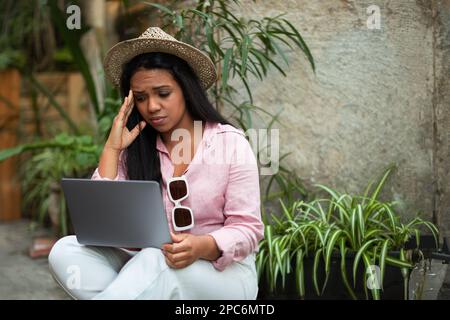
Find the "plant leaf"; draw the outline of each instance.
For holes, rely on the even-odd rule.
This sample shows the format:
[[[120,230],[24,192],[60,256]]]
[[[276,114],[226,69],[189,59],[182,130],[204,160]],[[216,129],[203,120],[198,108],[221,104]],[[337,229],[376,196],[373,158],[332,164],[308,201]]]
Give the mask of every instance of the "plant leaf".
[[[331,256],[335,247],[335,245],[342,233],[342,230],[335,230],[330,237],[330,239],[327,244],[325,251],[326,252],[325,265],[325,269],[328,274],[330,272]]]
[[[341,273],[342,279],[347,290],[349,294],[353,300],[357,300],[357,297],[352,288],[348,280],[346,266],[346,253],[347,249],[345,243],[345,238],[341,238],[340,241],[341,264]]]
[[[232,48],[228,48],[226,51],[223,61],[222,76],[222,84],[223,88],[226,88],[228,84],[229,71],[230,67],[231,60],[233,51]]]
[[[356,284],[356,277],[358,265],[360,260],[362,256],[369,247],[372,244],[377,241],[380,241],[379,237],[375,239],[369,240],[368,242],[364,243],[364,245],[357,251],[353,265],[353,275],[354,287]]]
[[[319,289],[318,278],[318,270],[322,249],[320,249],[316,251],[314,259],[313,270],[313,280],[314,288],[318,296],[322,295],[321,294],[321,290]]]
[[[380,270],[381,276],[380,274],[381,289],[384,290],[383,288],[384,280],[385,269],[387,253],[388,251],[390,241],[389,239],[384,241],[381,249],[379,261],[380,266]]]
[[[299,294],[302,299],[305,297],[305,290],[304,269],[304,258],[305,254],[303,250],[299,249],[296,253],[296,281],[297,289]]]

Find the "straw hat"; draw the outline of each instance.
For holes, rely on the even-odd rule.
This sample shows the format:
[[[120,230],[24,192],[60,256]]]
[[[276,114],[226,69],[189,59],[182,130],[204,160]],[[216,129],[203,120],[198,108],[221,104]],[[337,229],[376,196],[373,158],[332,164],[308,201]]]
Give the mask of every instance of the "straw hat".
[[[186,61],[191,67],[199,79],[202,86],[206,91],[216,80],[217,75],[214,64],[208,56],[198,49],[186,43],[177,40],[157,27],[151,27],[138,37],[120,42],[115,45],[108,51],[104,60],[104,66],[107,77],[117,86],[119,86],[123,66],[133,58],[139,54],[151,52],[160,52],[172,54]]]

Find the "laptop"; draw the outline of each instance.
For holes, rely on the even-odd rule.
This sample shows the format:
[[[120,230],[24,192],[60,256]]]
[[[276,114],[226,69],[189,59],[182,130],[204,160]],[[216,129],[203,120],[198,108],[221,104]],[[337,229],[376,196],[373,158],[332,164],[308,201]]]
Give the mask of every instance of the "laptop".
[[[83,179],[63,178],[61,182],[69,213],[77,239],[80,244],[89,245],[125,248],[145,248],[149,247],[160,248],[165,243],[172,243],[159,183],[155,181],[137,181],[133,180],[117,181]]]

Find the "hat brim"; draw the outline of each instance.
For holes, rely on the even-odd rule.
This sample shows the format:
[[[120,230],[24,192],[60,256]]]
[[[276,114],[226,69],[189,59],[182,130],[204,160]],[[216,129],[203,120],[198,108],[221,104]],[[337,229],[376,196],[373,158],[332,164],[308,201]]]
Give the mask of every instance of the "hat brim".
[[[120,42],[111,48],[106,55],[104,62],[104,66],[105,72],[109,80],[116,86],[120,86],[120,82],[123,66],[137,55],[152,52],[160,52],[172,54],[186,61],[191,67],[199,79],[202,86],[206,91],[217,79],[217,75],[215,67],[212,61],[205,53],[190,45],[182,42],[163,39],[156,39],[136,38]]]

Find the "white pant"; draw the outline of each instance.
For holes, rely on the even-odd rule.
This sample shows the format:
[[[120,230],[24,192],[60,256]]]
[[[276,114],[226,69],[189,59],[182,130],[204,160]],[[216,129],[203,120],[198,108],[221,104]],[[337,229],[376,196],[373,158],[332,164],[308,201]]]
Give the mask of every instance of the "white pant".
[[[197,300],[208,299],[214,300],[237,299],[257,299],[258,287],[254,253],[248,256],[242,261],[233,263],[221,272],[215,269],[211,262],[201,259],[182,269],[173,269],[166,264],[164,256],[160,249],[152,248],[147,248],[137,252],[133,252],[117,248],[94,246],[85,246],[78,243],[75,236],[69,236],[59,239],[52,249],[49,256],[49,265],[51,273],[60,286],[74,299],[193,299]]]

